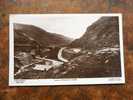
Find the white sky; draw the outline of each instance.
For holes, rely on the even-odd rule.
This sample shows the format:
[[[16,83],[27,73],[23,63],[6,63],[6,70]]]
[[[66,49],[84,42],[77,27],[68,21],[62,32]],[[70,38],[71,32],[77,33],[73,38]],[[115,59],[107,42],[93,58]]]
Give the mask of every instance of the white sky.
[[[49,32],[60,34],[62,34],[63,35],[74,39],[79,38],[85,33],[87,27],[91,25],[94,22],[100,18],[102,16],[96,16],[89,14],[36,14],[38,15],[34,14],[29,15],[27,14],[14,14],[10,16],[10,21],[12,21],[12,23],[16,23],[29,24],[37,26]]]

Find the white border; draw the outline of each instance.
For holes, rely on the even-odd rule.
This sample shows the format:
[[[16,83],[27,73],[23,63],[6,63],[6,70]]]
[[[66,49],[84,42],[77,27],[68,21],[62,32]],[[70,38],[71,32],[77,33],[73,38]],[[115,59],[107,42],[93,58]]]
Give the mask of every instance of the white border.
[[[81,16],[86,14],[10,14],[9,19],[9,50],[10,48],[9,55],[9,86],[32,86],[49,85],[77,85],[94,84],[123,84],[125,83],[125,79],[124,62],[124,56],[123,39],[123,31],[122,14],[118,13],[109,13],[105,14],[90,14],[88,15],[97,16],[118,16],[119,18],[119,33],[120,49],[120,53],[121,59],[120,57],[121,63],[121,77],[113,77],[97,78],[74,78],[52,79],[14,79],[14,42],[13,25],[12,18],[17,15],[17,16],[20,15],[37,16],[43,15],[48,16],[67,16],[72,15],[70,16],[81,15]]]

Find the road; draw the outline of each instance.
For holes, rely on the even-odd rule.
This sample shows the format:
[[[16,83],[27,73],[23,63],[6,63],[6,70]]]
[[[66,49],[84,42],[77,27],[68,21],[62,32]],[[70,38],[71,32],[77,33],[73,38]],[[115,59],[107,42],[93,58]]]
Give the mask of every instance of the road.
[[[59,60],[64,62],[68,62],[68,60],[62,57],[62,51],[67,47],[62,47],[59,51],[57,56]]]

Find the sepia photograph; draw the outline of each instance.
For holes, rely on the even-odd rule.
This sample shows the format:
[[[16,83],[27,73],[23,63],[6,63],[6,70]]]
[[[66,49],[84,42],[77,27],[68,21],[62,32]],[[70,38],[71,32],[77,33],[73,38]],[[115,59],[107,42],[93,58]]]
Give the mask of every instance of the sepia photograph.
[[[124,66],[123,34],[122,27],[122,15],[117,13],[113,14],[107,14],[10,14],[9,21],[9,65],[9,86],[22,86],[57,85],[77,85],[98,84],[121,84],[125,83]]]

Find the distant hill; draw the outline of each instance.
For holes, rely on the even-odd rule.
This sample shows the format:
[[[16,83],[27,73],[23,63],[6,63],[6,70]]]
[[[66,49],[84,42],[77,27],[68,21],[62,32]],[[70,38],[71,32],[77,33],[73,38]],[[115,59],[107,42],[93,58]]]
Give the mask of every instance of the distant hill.
[[[41,45],[46,46],[57,46],[66,45],[70,43],[71,43],[72,39],[69,38],[62,35],[61,35],[54,33],[50,33],[40,28],[33,25],[20,24],[16,23],[15,22],[14,27],[15,43],[26,43],[30,41],[31,40],[33,40],[37,42]]]
[[[100,19],[87,28],[86,32],[84,34],[81,38],[77,39],[71,43],[70,47],[80,47],[86,49],[93,49],[91,50],[99,49],[105,47],[105,48],[108,47],[113,47],[117,45],[119,45],[119,30],[118,17],[101,17]]]

